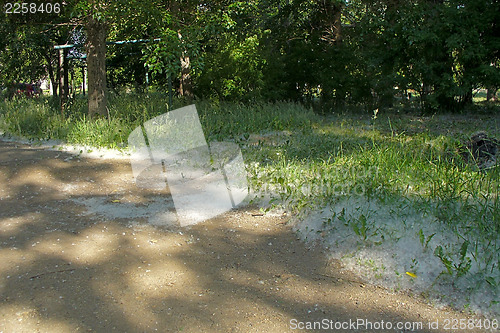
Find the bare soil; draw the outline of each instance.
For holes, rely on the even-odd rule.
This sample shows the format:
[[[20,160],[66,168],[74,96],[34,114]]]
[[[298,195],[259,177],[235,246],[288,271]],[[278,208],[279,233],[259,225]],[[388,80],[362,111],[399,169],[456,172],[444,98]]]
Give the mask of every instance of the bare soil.
[[[446,320],[472,319],[465,314],[448,309],[437,309],[427,304],[422,298],[371,286],[361,281],[353,274],[342,269],[338,262],[330,262],[320,248],[309,248],[301,242],[287,224],[288,215],[260,215],[254,206],[232,211],[189,228],[153,225],[145,212],[160,200],[165,200],[165,210],[171,209],[168,191],[146,191],[135,186],[128,160],[83,159],[66,153],[10,142],[0,142],[0,332],[290,332],[319,320],[334,332],[411,332],[411,322],[422,323],[422,328],[414,327],[414,332],[449,332],[445,327]],[[377,329],[351,325],[362,322],[374,325],[393,325],[392,329]],[[90,203],[106,207],[109,211],[93,209]],[[407,328],[396,329],[397,322],[405,323]],[[485,332],[478,329],[466,329],[467,332]],[[334,329],[342,324],[345,329]]]

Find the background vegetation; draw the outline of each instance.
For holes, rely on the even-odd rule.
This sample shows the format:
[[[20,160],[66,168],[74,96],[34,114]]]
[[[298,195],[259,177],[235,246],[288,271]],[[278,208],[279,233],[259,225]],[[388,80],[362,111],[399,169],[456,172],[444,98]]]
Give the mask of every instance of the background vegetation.
[[[165,90],[171,77],[175,90],[182,96],[216,100],[245,101],[266,101],[289,100],[310,104],[325,112],[330,112],[333,106],[348,104],[362,105],[371,112],[374,108],[392,106],[397,99],[417,98],[420,110],[430,111],[443,110],[460,111],[470,105],[476,88],[487,88],[492,98],[500,84],[499,61],[500,38],[497,32],[500,12],[499,2],[491,0],[388,0],[378,1],[350,0],[210,1],[100,1],[72,0],[65,2],[59,15],[36,12],[23,15],[2,13],[0,24],[0,85],[6,87],[13,82],[35,82],[46,77],[57,87],[57,53],[52,46],[60,44],[75,44],[81,46],[70,49],[69,56],[74,58],[85,53],[87,23],[91,18],[103,23],[97,27],[104,30],[107,41],[144,41],[131,43],[109,44],[106,56],[108,88],[117,91],[125,86],[139,92],[152,85]],[[68,64],[78,78],[82,61],[72,60]]]

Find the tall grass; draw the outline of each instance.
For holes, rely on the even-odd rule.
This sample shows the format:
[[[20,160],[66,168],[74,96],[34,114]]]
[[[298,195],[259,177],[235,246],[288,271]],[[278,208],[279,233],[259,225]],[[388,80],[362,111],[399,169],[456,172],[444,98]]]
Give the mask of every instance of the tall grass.
[[[289,210],[298,214],[322,207],[348,201],[353,197],[375,200],[385,207],[407,207],[409,211],[415,211],[434,218],[435,228],[448,232],[447,239],[455,239],[454,243],[443,243],[433,247],[434,254],[443,264],[443,274],[457,280],[465,278],[474,281],[469,288],[488,287],[493,294],[497,293],[500,280],[500,166],[481,171],[475,165],[466,163],[458,152],[460,147],[469,135],[479,130],[486,130],[491,136],[500,137],[499,117],[491,113],[482,117],[462,115],[430,118],[403,116],[409,120],[406,125],[397,119],[397,115],[391,114],[392,121],[381,116],[375,121],[368,114],[332,116],[326,121],[312,121],[310,130],[295,131],[289,143],[281,146],[261,145],[247,149],[246,156],[255,162],[249,164],[251,185],[264,196],[271,195],[271,202],[284,203]],[[370,219],[361,210],[348,216],[337,216],[338,222],[348,225],[365,244],[377,244],[384,239],[388,241],[397,231],[380,229],[376,222]],[[397,208],[393,215],[403,221],[406,213]],[[423,235],[422,246],[429,246],[430,235]],[[332,231],[335,226],[327,223],[322,233]],[[417,130],[413,127],[417,121],[426,124]],[[468,275],[474,266],[474,278]]]
[[[63,138],[66,136],[69,126],[69,121],[66,119],[62,119],[60,114],[58,114],[47,99],[39,100],[13,99],[0,102],[0,129],[8,133],[32,139],[44,139]]]
[[[107,147],[120,147],[126,144],[128,136],[133,129],[150,119],[167,112],[169,108],[166,95],[161,93],[153,93],[141,95],[132,94],[110,95],[108,108],[110,117],[107,121],[102,119],[95,121],[87,119],[87,106],[86,99],[81,97],[71,100],[66,109],[64,119],[49,98],[33,99],[16,99],[0,102],[0,129],[7,133],[34,139],[60,139],[69,143]],[[212,104],[208,102],[202,101],[197,103],[197,107],[203,129],[208,140],[217,140],[232,139],[252,133],[309,127],[312,120],[315,116],[313,112],[297,104],[291,103],[263,103],[247,106],[242,104],[226,103]],[[187,105],[186,101],[175,100],[170,110]]]
[[[303,129],[311,127],[311,122],[315,119],[315,115],[312,110],[306,109],[299,104],[279,102],[275,103],[256,103],[252,105],[248,105],[231,103],[223,103],[211,104],[207,102],[202,102],[197,104],[200,120],[206,136],[210,140],[222,140],[230,138],[237,138],[243,135],[268,131],[277,131]]]

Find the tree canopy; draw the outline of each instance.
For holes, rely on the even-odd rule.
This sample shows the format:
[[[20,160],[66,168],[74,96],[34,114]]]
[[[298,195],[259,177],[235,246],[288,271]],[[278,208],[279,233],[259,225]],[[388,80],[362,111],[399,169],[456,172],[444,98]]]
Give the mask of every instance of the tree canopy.
[[[34,81],[46,77],[55,83],[57,55],[52,46],[70,42],[77,31],[84,31],[90,84],[95,84],[94,112],[103,113],[106,89],[130,86],[142,90],[147,83],[163,87],[171,77],[180,96],[243,101],[258,100],[294,100],[308,103],[316,100],[327,106],[349,103],[378,107],[391,105],[397,96],[407,98],[409,91],[417,96],[422,108],[430,110],[460,110],[472,101],[473,90],[480,87],[495,90],[500,87],[499,35],[500,5],[497,0],[288,0],[212,1],[188,0],[178,1],[156,0],[140,1],[68,0],[61,3],[61,13],[7,13],[4,6],[0,24],[0,84],[6,86],[9,82]],[[106,41],[134,40],[142,42],[105,45]]]

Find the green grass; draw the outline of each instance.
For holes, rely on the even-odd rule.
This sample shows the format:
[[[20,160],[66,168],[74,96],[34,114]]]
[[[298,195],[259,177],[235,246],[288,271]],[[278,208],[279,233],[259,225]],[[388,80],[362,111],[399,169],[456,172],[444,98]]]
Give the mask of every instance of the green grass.
[[[250,186],[257,195],[270,196],[275,204],[284,205],[294,213],[302,213],[309,207],[320,207],[354,195],[378,200],[383,203],[407,202],[409,206],[436,216],[436,222],[452,230],[460,241],[460,252],[455,254],[445,243],[430,250],[442,261],[446,272],[457,277],[466,275],[472,259],[483,271],[487,282],[497,288],[499,267],[500,195],[500,166],[484,172],[464,162],[458,152],[460,146],[473,133],[480,130],[500,139],[500,114],[496,108],[485,113],[478,110],[469,114],[423,116],[391,110],[380,110],[375,113],[352,112],[319,116],[300,105],[293,103],[258,103],[251,105],[228,103],[212,103],[201,101],[196,104],[207,141],[232,140],[241,145],[248,170]],[[32,100],[24,99],[0,102],[0,131],[33,139],[60,139],[69,143],[113,148],[126,146],[128,135],[135,128],[149,119],[168,111],[167,96],[160,94],[136,95],[110,96],[110,120],[89,121],[86,117],[86,103],[84,99],[72,100],[64,120],[48,99]],[[340,217],[366,243],[372,238],[381,239],[382,232],[367,215]],[[266,140],[251,143],[251,134],[266,135]],[[423,247],[428,245],[430,235],[424,235],[421,230],[419,235]],[[183,106],[184,102],[176,100],[172,108]],[[490,254],[480,257],[478,253]]]
[[[457,239],[454,243],[441,244],[429,250],[443,263],[443,274],[450,277],[454,283],[467,275],[473,264],[478,267],[479,273],[475,273],[474,282],[479,277],[492,288],[492,292],[498,288],[500,274],[500,165],[483,172],[464,161],[457,151],[472,133],[481,130],[496,138],[500,138],[500,117],[498,113],[446,115],[423,117],[392,112],[378,114],[376,120],[371,114],[344,114],[330,116],[325,119],[312,121],[310,131],[295,131],[289,144],[281,146],[253,147],[247,155],[258,161],[250,165],[252,187],[274,192],[277,204],[285,202],[289,209],[299,214],[310,208],[324,207],[358,195],[381,202],[385,206],[400,207],[402,203],[416,211],[437,217],[434,224],[449,233],[448,239]],[[390,230],[381,230],[376,222],[361,212],[347,216],[334,216],[325,222],[324,231],[334,231],[334,220],[349,227],[362,243],[373,246],[392,237]],[[421,235],[422,248],[428,247],[430,235]],[[394,212],[404,220],[404,211]]]
[[[8,133],[33,139],[65,138],[69,124],[69,120],[62,120],[47,99],[39,100],[14,99],[10,101],[4,101],[0,103],[0,129]]]
[[[6,100],[0,102],[0,130],[12,135],[20,136],[35,140],[60,139],[69,143],[111,148],[126,146],[128,136],[132,130],[146,121],[169,110],[166,95],[159,93],[153,93],[146,95],[125,94],[119,95],[110,95],[109,100],[109,108],[110,120],[89,121],[86,116],[87,104],[85,98],[79,97],[71,101],[66,109],[64,118],[48,97],[37,99],[14,99],[10,101]],[[311,120],[315,118],[313,112],[293,103],[264,103],[247,106],[242,104],[226,103],[211,104],[207,102],[198,102],[197,107],[204,133],[209,141],[231,139],[235,140],[253,133],[291,129],[302,127],[310,127]],[[174,100],[172,109],[186,105],[185,101]]]

